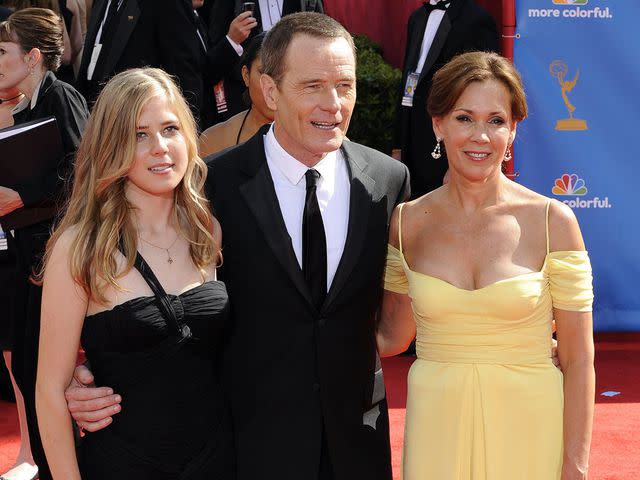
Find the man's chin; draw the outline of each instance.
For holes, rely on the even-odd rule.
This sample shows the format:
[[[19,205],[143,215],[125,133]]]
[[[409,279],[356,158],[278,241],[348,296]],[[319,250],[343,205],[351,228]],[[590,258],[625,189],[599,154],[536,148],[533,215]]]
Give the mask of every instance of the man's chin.
[[[324,141],[323,151],[324,153],[328,153],[339,149],[342,145],[343,141],[345,137],[342,135],[338,135],[333,138],[332,139],[325,142]]]

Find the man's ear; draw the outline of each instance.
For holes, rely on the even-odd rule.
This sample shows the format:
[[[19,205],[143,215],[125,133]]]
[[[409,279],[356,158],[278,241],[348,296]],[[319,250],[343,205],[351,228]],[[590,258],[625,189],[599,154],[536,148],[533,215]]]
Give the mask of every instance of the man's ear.
[[[278,88],[276,83],[273,78],[266,74],[262,74],[260,78],[260,82],[265,102],[270,109],[277,111]]]

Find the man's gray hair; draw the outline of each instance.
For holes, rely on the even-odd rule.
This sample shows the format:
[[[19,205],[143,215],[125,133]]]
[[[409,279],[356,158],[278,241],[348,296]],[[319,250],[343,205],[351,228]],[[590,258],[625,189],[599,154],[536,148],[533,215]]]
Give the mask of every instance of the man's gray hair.
[[[273,78],[277,85],[281,82],[286,66],[286,53],[294,37],[299,34],[319,38],[331,39],[344,38],[352,48],[355,57],[356,49],[352,36],[339,22],[324,14],[312,12],[300,12],[285,16],[269,31],[263,43],[261,51],[261,57],[263,72]]]

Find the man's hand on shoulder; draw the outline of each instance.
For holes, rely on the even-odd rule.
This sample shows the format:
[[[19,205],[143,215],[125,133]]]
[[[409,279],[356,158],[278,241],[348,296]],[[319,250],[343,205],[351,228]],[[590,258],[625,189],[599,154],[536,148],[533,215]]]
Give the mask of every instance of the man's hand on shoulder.
[[[65,391],[65,396],[70,413],[80,428],[90,432],[101,430],[112,422],[112,415],[117,414],[120,410],[121,397],[108,387],[94,387],[93,382],[93,376],[91,372],[86,366],[81,365],[75,368],[73,379]]]

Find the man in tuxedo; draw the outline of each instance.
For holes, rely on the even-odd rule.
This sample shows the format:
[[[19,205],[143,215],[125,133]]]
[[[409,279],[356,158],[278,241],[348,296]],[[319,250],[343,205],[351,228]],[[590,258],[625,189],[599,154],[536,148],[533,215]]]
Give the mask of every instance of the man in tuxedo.
[[[253,0],[254,10],[252,15],[243,11],[244,0],[215,0],[210,16],[210,26],[209,31],[212,43],[217,44],[226,37],[235,39],[237,43],[238,56],[242,54],[242,44],[259,33],[267,31],[284,16],[297,12],[313,12],[324,13],[323,0]],[[227,107],[227,111],[225,119],[247,108],[242,99],[242,94],[245,88],[237,61],[232,63],[225,63],[223,57],[209,58],[209,68],[218,72],[224,72],[224,82],[218,88],[222,90]],[[236,40],[239,35],[231,35],[235,24],[244,28],[251,19],[255,20],[249,25],[249,31],[243,30],[247,34],[240,41]]]
[[[198,116],[202,100],[202,76],[199,69],[200,45],[194,30],[193,10],[191,0],[95,0],[91,11],[83,53],[77,79],[77,86],[90,104],[94,102],[105,82],[114,75],[129,68],[147,66],[152,66],[162,68],[176,77],[195,115]]]
[[[442,185],[448,166],[444,149],[439,159],[433,158],[431,154],[436,144],[431,118],[426,110],[426,103],[431,86],[432,78],[436,71],[456,55],[464,52],[477,50],[486,51],[499,51],[499,42],[495,22],[489,13],[475,4],[473,0],[429,0],[413,12],[408,21],[407,39],[403,70],[402,87],[396,119],[394,157],[401,160],[410,169],[412,197],[416,198]]]
[[[266,102],[275,112],[275,121],[247,142],[209,159],[208,194],[222,228],[224,261],[219,277],[225,281],[233,307],[232,327],[225,344],[224,387],[230,400],[235,438],[238,480],[272,479],[369,480],[391,480],[387,406],[383,378],[375,343],[376,313],[380,304],[389,220],[394,207],[408,195],[408,172],[405,166],[374,150],[348,141],[345,136],[355,102],[355,50],[351,36],[337,21],[317,13],[296,13],[285,18],[268,33],[261,51],[264,74],[261,83]],[[79,424],[90,430],[102,427],[118,407],[113,405],[113,396],[84,401],[110,392],[106,389],[68,388],[69,408]],[[89,381],[80,370],[76,376]]]

